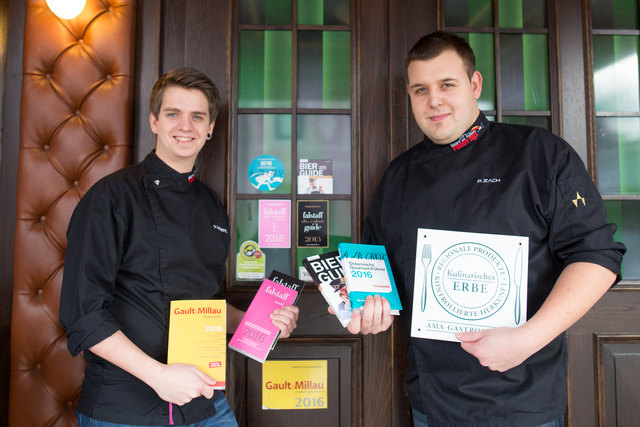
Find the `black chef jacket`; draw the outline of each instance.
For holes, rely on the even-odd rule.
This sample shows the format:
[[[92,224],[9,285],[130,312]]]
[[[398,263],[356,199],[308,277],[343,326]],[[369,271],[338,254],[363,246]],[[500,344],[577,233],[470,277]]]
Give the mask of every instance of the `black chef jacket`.
[[[424,228],[524,236],[529,236],[528,317],[533,316],[545,300],[563,268],[572,262],[587,262],[601,265],[620,275],[620,267],[625,246],[613,241],[615,226],[607,223],[602,200],[579,157],[569,145],[554,135],[540,128],[493,123],[480,114],[473,126],[451,145],[436,145],[427,138],[392,162],[379,185],[366,222],[363,239],[367,243],[384,244],[388,250],[391,267],[397,281],[404,309],[402,316],[405,327],[410,331],[416,253],[417,229]],[[520,365],[504,373],[491,371],[462,349],[459,343],[411,337],[407,386],[413,408],[426,414],[430,426],[532,426],[542,424],[563,415],[566,405],[566,344],[564,336],[560,336]]]
[[[194,178],[192,173],[180,174],[151,153],[140,163],[115,172],[96,183],[79,202],[70,221],[60,304],[60,320],[67,333],[69,350],[74,355],[98,343],[120,330],[147,355],[166,364],[168,334],[169,305],[171,300],[221,298],[226,260],[230,238],[227,212],[212,190]],[[128,373],[88,351],[84,351],[87,367],[77,410],[90,417],[111,422],[140,425],[169,424],[169,404],[159,398],[152,388]],[[201,397],[183,406],[173,405],[173,419],[176,424],[194,423],[215,414],[213,401]]]

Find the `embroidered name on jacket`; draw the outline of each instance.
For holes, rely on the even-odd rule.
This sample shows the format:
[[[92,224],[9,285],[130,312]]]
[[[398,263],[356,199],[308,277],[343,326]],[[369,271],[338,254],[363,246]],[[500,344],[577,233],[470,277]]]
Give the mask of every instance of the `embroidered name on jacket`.
[[[217,230],[222,232],[228,234],[228,230],[227,229],[215,224],[213,224],[213,228],[217,229]]]
[[[467,132],[460,136],[458,140],[450,144],[453,151],[457,151],[468,145],[470,142],[474,141],[478,138],[479,132],[484,128],[482,123],[472,128]]]
[[[501,182],[501,178],[478,178],[476,182],[476,183],[481,184],[486,184],[499,183]]]

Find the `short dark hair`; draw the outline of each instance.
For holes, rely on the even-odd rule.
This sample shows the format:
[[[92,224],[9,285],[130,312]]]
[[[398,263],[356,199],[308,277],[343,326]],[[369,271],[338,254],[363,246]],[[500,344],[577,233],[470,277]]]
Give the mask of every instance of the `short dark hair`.
[[[218,90],[215,85],[207,75],[193,68],[187,67],[181,67],[170,71],[161,76],[155,84],[151,92],[149,100],[151,113],[157,118],[159,114],[165,91],[168,87],[175,86],[190,89],[200,90],[205,96],[208,102],[210,119],[210,123],[216,119],[220,109],[220,102]]]
[[[463,38],[452,33],[442,31],[438,31],[427,34],[418,40],[411,49],[405,60],[405,76],[409,77],[407,71],[411,62],[432,59],[436,57],[446,50],[452,50],[456,52],[462,60],[470,80],[475,70],[475,56],[468,42]]]

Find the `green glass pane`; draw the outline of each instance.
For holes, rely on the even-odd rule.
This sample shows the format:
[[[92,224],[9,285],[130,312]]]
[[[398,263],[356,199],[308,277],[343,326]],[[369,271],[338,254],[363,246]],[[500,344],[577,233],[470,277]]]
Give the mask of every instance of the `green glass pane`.
[[[640,117],[598,117],[596,121],[596,125],[598,165],[598,185],[601,193],[611,195],[622,195],[631,194],[640,195]]]
[[[549,110],[549,76],[547,38],[546,34],[504,34],[500,38],[501,54],[500,60],[502,72],[501,83],[502,105],[504,109],[533,111],[544,110]]]
[[[445,16],[445,26],[450,27],[489,27],[493,26],[493,6],[491,0],[445,0],[444,4]]]
[[[638,29],[638,4],[637,0],[591,0],[591,7],[592,27],[595,29]]]
[[[351,65],[350,36],[349,32],[338,31],[330,32],[323,32],[323,108],[350,108],[351,102]]]
[[[298,273],[300,278],[300,269],[303,268],[302,264],[302,260],[307,257],[318,254],[337,250],[338,244],[344,242],[351,242],[351,201],[347,200],[329,200],[329,215],[328,219],[329,225],[329,248],[305,247],[298,247],[296,251],[296,263],[298,267]]]
[[[238,253],[243,243],[249,240],[253,241],[257,243],[259,239],[259,200],[236,200],[236,242],[235,253]],[[277,270],[286,274],[291,274],[291,248],[260,248],[265,257],[265,276],[268,277],[272,270]],[[235,277],[235,265],[234,268],[233,266]]]
[[[640,279],[640,263],[636,261],[640,258],[640,201],[622,201],[606,200],[605,204],[608,220],[617,225],[617,230],[614,236],[615,240],[623,243],[627,246],[627,251],[624,256],[622,269],[623,271],[623,279],[628,280],[635,280]]]
[[[325,194],[351,194],[351,117],[346,115],[308,115],[298,114],[297,119],[297,151],[298,159],[306,159],[323,160],[331,166],[332,174],[330,185],[325,184]],[[305,193],[306,183],[304,177],[299,177],[298,188],[298,194]]]
[[[298,2],[298,25],[348,25],[350,21],[350,0],[304,0]]]
[[[537,116],[502,116],[502,123],[514,124],[518,124],[534,126],[540,127],[551,131],[551,121],[549,117]]]
[[[499,27],[519,28],[523,28],[522,15],[522,11],[523,5],[521,0],[501,0],[498,2],[499,12]]]
[[[292,33],[288,31],[240,31],[239,38],[238,67],[238,108],[290,108],[292,95]]]
[[[292,0],[241,0],[239,14],[239,24],[245,24],[262,25],[266,24],[279,25],[292,24]]]
[[[640,37],[636,36],[625,36],[593,35],[594,88],[596,111],[625,112],[638,112],[640,105],[639,76],[638,57]]]
[[[300,31],[298,37],[298,108],[351,108],[351,67],[350,32],[340,31]]]
[[[481,96],[478,101],[479,108],[484,111],[491,111],[496,109],[495,63],[494,44],[494,38],[493,34],[485,33],[459,33],[458,35],[466,39],[473,50],[476,60],[476,68],[481,74],[483,79]]]
[[[270,193],[277,194],[291,194],[292,178],[292,141],[291,137],[292,121],[291,115],[285,114],[238,114],[237,174],[237,194],[260,194],[264,192],[254,187],[249,180],[248,172],[251,162],[257,157],[263,155],[275,156],[282,164],[284,168],[284,181]]]
[[[550,108],[549,97],[549,75],[547,35],[541,34],[523,34],[523,41],[524,82],[525,86],[525,110],[547,110]]]
[[[498,6],[499,14],[499,26],[503,28],[546,28],[547,24],[546,13],[546,0],[499,0]]]

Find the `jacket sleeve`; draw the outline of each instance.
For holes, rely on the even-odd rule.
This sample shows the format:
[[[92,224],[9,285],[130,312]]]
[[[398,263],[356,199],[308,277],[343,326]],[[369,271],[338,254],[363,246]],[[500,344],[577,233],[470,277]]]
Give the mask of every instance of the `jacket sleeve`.
[[[578,155],[563,141],[567,149],[558,156],[554,176],[551,182],[554,207],[551,220],[549,234],[549,243],[551,252],[566,266],[571,263],[580,262],[587,262],[600,265],[614,272],[617,276],[616,283],[621,279],[621,268],[622,258],[627,248],[622,244],[615,241],[614,236],[616,225],[607,222],[606,212],[601,196]]]
[[[121,329],[117,321],[109,311],[109,305],[113,297],[126,228],[124,219],[118,214],[111,198],[104,192],[91,188],[78,204],[72,216],[67,232],[67,245],[62,283],[60,306],[60,321],[67,334],[69,351],[74,355],[100,342]]]

